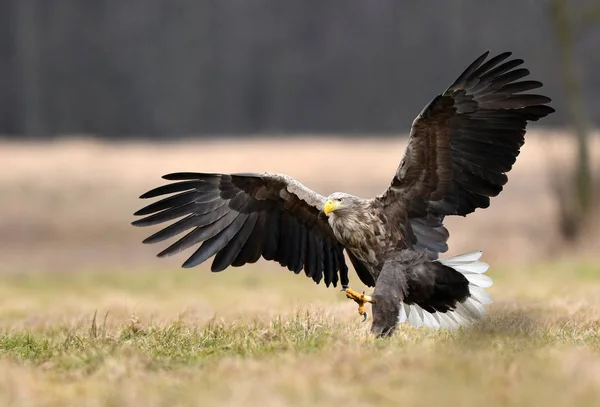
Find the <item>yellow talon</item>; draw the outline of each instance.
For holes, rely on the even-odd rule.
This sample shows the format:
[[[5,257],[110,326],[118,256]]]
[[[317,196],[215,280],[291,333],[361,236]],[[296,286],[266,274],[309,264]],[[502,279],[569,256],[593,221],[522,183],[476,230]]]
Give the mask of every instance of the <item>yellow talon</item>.
[[[375,303],[371,296],[365,295],[364,292],[362,294],[355,291],[348,287],[345,291],[347,298],[354,300],[358,305],[358,311],[360,315],[364,316],[363,322],[367,317],[365,307],[365,303]]]

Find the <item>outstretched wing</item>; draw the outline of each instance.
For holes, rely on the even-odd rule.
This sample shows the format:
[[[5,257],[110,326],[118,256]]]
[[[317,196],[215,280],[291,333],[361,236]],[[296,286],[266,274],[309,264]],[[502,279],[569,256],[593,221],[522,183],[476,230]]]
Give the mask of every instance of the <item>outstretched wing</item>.
[[[412,239],[416,249],[421,251],[427,249],[432,259],[439,253],[447,250],[448,231],[441,225],[445,215],[466,215],[478,208],[489,207],[490,198],[499,194],[508,179],[506,174],[510,171],[523,144],[527,121],[536,121],[555,111],[547,105],[552,99],[541,95],[522,93],[543,86],[539,81],[520,80],[528,75],[529,71],[523,68],[515,69],[524,62],[520,59],[505,60],[512,54],[508,51],[486,61],[489,50],[472,63],[444,93],[433,99],[418,116],[413,123],[406,151],[389,188],[379,199],[387,203],[400,201],[407,208],[413,231]]]
[[[347,267],[344,258],[342,245],[338,242],[325,218],[319,216],[325,201],[324,197],[307,188],[292,178],[283,175],[269,174],[231,174],[176,173],[163,176],[167,180],[178,181],[154,189],[144,194],[140,198],[151,198],[168,194],[177,193],[136,211],[135,216],[149,215],[132,223],[136,226],[147,226],[159,224],[179,218],[184,217],[145,239],[143,243],[156,243],[173,237],[191,229],[191,231],[160,253],[159,257],[172,255],[202,243],[185,262],[182,267],[192,267],[200,264],[215,255],[211,268],[214,272],[221,271],[230,266],[236,267],[255,262],[261,257],[278,262],[297,274],[302,270],[318,284],[323,278],[327,286],[334,285],[341,279],[342,286],[348,284]]]

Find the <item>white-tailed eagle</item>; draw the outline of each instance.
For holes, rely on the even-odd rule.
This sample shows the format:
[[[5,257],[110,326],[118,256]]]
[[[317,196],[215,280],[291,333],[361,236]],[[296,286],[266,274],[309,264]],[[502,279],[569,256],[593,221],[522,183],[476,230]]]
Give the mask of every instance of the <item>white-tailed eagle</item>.
[[[132,223],[137,226],[149,226],[179,219],[143,241],[155,243],[189,232],[157,255],[162,258],[193,247],[194,251],[182,267],[194,267],[214,256],[211,268],[214,272],[255,262],[260,258],[275,261],[297,274],[303,272],[317,283],[323,280],[327,286],[341,284],[347,296],[359,303],[359,312],[365,315],[364,302],[372,303],[373,321],[371,332],[382,337],[391,334],[400,321],[417,326],[453,329],[470,323],[483,315],[491,298],[485,290],[493,282],[485,275],[487,264],[477,261],[482,253],[474,252],[452,258],[438,259],[438,254],[447,251],[448,232],[442,223],[447,215],[465,215],[490,205],[490,198],[499,194],[524,142],[527,122],[536,121],[554,112],[548,97],[526,92],[543,86],[539,81],[523,80],[530,72],[519,67],[524,61],[510,58],[511,52],[505,52],[487,60],[488,51],[474,61],[449,88],[432,100],[414,120],[405,153],[387,191],[373,198],[365,199],[343,193],[334,193],[326,198],[287,176],[267,173],[174,173],[162,177],[173,182],[146,192],[141,199],[173,194],[138,210],[135,215],[146,216]],[[363,284],[376,288],[370,297],[350,289],[344,250]]]

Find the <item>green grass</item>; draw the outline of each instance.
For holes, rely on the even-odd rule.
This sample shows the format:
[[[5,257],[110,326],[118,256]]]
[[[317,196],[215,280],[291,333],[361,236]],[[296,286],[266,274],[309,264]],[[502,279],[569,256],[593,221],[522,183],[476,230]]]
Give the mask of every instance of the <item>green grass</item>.
[[[291,406],[372,405],[533,406],[537,405],[596,406],[600,396],[600,267],[593,264],[565,263],[521,269],[492,270],[494,303],[487,318],[474,327],[454,332],[436,332],[403,326],[391,339],[379,340],[368,337],[369,322],[362,324],[354,306],[338,290],[315,286],[310,280],[264,265],[212,275],[203,269],[154,272],[93,272],[81,274],[6,275],[0,286],[0,406],[163,406],[230,405]]]

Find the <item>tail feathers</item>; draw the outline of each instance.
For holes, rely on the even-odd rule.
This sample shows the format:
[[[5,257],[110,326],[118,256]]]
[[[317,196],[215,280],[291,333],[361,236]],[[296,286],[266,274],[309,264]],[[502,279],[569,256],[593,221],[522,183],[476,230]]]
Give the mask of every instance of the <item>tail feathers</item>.
[[[454,310],[443,312],[428,312],[418,305],[403,303],[400,308],[398,323],[406,322],[415,327],[424,326],[436,330],[442,328],[449,330],[455,330],[462,326],[470,326],[486,314],[486,305],[492,303],[492,297],[483,289],[490,287],[493,283],[492,279],[484,274],[490,266],[486,263],[478,261],[482,254],[480,250],[449,258],[437,260],[438,262],[459,272],[469,281],[469,297],[461,303],[457,302]]]

